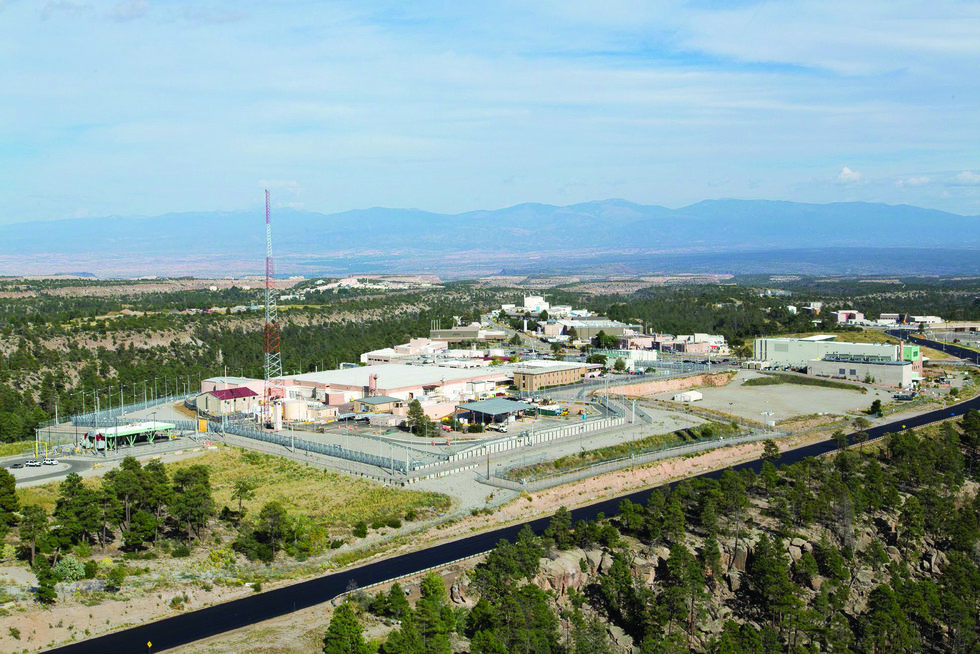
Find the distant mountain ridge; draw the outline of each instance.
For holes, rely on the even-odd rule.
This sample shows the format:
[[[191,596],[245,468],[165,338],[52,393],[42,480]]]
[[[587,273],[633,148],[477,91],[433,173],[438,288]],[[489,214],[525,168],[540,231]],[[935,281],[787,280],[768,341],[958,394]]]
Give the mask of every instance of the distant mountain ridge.
[[[761,200],[707,200],[677,209],[613,199],[562,206],[528,203],[497,210],[481,210],[452,215],[413,209],[373,208],[326,214],[282,208],[273,210],[273,246],[284,273],[291,262],[307,270],[317,259],[344,256],[446,256],[453,251],[492,253],[679,253],[761,251],[800,248],[980,248],[980,216],[965,216],[907,205],[890,205],[858,202],[815,204]],[[0,255],[13,257],[55,255],[60,262],[75,256],[128,257],[148,260],[201,261],[214,257],[257,261],[264,255],[264,216],[255,211],[174,213],[148,218],[84,218],[0,225]]]

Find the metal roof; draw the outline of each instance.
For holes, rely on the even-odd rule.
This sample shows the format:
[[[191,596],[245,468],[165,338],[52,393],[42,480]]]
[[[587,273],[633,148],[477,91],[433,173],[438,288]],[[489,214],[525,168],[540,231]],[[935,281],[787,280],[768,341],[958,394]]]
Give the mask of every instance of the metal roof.
[[[247,387],[236,387],[238,388],[222,389],[208,391],[207,394],[209,394],[220,400],[225,400],[248,397],[253,397],[258,396],[258,393]]]
[[[151,421],[126,425],[121,425],[117,427],[94,428],[88,433],[92,434],[99,433],[107,437],[121,437],[158,431],[165,431],[177,429],[175,424],[171,423]]]
[[[495,416],[533,409],[533,406],[522,402],[503,398],[493,398],[493,399],[471,402],[459,405],[457,408]]]
[[[395,389],[468,380],[480,380],[498,377],[502,380],[505,372],[500,365],[490,368],[468,369],[459,369],[435,366],[391,364],[381,364],[347,369],[316,372],[284,377],[302,383],[311,383],[331,386],[368,387],[372,375],[378,375],[377,389]]]
[[[370,405],[378,405],[403,401],[401,399],[389,396],[373,396],[358,399],[354,401]]]

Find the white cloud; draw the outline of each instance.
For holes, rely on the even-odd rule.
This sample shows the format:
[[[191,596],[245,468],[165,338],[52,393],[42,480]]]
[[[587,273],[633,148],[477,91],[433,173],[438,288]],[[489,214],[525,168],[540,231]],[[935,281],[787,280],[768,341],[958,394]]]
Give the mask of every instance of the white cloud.
[[[109,13],[109,18],[116,21],[121,22],[131,21],[146,15],[150,7],[148,0],[126,0],[116,5]]]
[[[837,182],[843,184],[855,183],[860,181],[864,178],[861,173],[852,169],[847,166],[843,166],[837,177]]]
[[[926,185],[931,181],[931,178],[927,176],[912,176],[896,181],[896,185],[900,187],[914,187]]]
[[[91,14],[92,10],[92,6],[87,4],[76,3],[69,0],[53,0],[46,3],[41,10],[41,19],[48,20],[60,14],[78,18]]]
[[[956,180],[959,184],[970,185],[980,185],[980,173],[975,173],[971,171],[963,171],[956,176]]]

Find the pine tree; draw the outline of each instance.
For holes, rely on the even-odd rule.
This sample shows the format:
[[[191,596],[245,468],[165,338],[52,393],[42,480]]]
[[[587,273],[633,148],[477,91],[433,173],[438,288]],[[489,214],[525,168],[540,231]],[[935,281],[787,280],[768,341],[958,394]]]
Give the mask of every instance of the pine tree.
[[[4,536],[9,528],[16,523],[16,515],[19,510],[19,501],[16,494],[16,481],[13,475],[5,469],[0,468],[0,539]]]
[[[19,537],[22,543],[28,543],[30,547],[30,565],[34,567],[37,547],[48,535],[49,531],[47,514],[40,505],[28,505],[23,508],[19,529]]]
[[[323,650],[324,654],[368,654],[369,650],[363,638],[362,631],[353,604],[349,602],[345,602],[338,607],[333,615],[323,640],[324,644]]]

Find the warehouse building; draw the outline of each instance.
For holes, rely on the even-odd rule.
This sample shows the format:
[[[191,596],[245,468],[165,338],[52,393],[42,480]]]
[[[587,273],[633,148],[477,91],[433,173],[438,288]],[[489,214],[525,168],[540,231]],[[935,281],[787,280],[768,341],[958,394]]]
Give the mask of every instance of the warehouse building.
[[[759,338],[754,340],[754,359],[763,361],[769,366],[783,366],[801,369],[806,368],[811,361],[821,360],[830,355],[841,355],[861,357],[882,357],[888,360],[897,361],[902,359],[902,349],[895,344],[873,343],[859,343],[837,342],[835,335],[817,335],[805,338]]]
[[[504,340],[508,334],[503,330],[491,330],[482,328],[479,323],[475,322],[469,325],[460,325],[447,329],[431,329],[429,338],[433,341],[441,341],[449,343],[456,343],[466,341]]]
[[[562,333],[568,334],[573,330],[577,339],[584,341],[590,340],[601,332],[611,336],[623,336],[628,332],[642,332],[642,325],[631,325],[608,319],[591,318],[589,319],[567,319],[555,321],[562,327]]]
[[[807,374],[817,376],[858,381],[872,381],[878,384],[900,388],[910,388],[913,383],[913,365],[911,361],[895,360],[880,356],[870,356],[831,354],[820,360],[811,361],[807,368]]]
[[[364,398],[375,396],[387,396],[407,401],[433,396],[453,398],[463,395],[473,397],[493,392],[499,387],[507,387],[511,381],[505,366],[484,367],[472,369],[460,369],[426,365],[381,364],[347,369],[315,372],[285,377],[286,392],[292,386],[313,386],[316,398],[332,406],[342,405]]]
[[[542,360],[529,363],[515,368],[513,372],[513,383],[521,391],[534,392],[545,388],[575,383],[584,379],[591,369],[601,369],[602,365]]]

